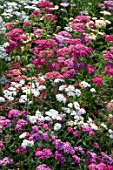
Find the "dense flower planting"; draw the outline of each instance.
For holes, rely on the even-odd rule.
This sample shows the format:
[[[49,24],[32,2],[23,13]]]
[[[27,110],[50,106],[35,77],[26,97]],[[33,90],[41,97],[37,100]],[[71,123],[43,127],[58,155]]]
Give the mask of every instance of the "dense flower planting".
[[[3,170],[90,170],[113,170],[113,32],[112,27],[113,21],[112,17],[113,13],[113,0],[101,1],[82,2],[67,0],[50,1],[48,0],[24,0],[7,1],[1,0],[0,3],[0,169]]]

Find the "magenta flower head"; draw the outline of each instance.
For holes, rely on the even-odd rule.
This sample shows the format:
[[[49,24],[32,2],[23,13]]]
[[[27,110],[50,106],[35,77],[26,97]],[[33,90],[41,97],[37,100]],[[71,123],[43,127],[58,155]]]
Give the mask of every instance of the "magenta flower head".
[[[21,112],[21,116],[22,115],[26,117],[28,114],[26,110],[25,110]]]
[[[80,133],[78,132],[73,132],[73,135],[76,137],[80,137]]]
[[[13,110],[10,110],[8,114],[8,118],[18,117],[18,116],[20,113],[20,111],[15,109],[11,109]]]
[[[47,157],[51,157],[53,154],[51,150],[51,149],[46,148],[43,150],[46,156]]]
[[[35,168],[37,169],[35,170],[53,170],[50,168],[45,164],[41,164]]]
[[[98,143],[96,142],[94,142],[94,147],[98,149],[99,147]]]
[[[73,132],[73,128],[71,127],[69,127],[67,128],[68,132]]]
[[[76,164],[80,164],[80,158],[76,155],[71,156],[73,157],[74,161]]]
[[[55,154],[55,160],[56,160],[63,164],[64,162],[64,158],[62,153],[58,151],[56,151]]]

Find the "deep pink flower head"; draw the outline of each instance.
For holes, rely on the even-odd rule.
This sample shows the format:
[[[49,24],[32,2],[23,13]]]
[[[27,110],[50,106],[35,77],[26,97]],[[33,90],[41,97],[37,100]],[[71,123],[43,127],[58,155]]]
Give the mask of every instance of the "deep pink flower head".
[[[41,15],[40,10],[34,10],[32,14],[33,17],[34,15],[40,17]]]
[[[96,83],[96,86],[99,86],[103,84],[102,78],[98,76],[94,76],[94,79],[93,77],[92,82]]]
[[[40,1],[42,2],[38,2],[37,5],[42,8],[51,7],[52,7],[53,9],[54,5],[52,2],[46,1]]]
[[[105,39],[107,41],[112,41],[113,43],[113,35],[107,35]]]
[[[109,165],[107,165],[106,168],[106,170],[113,170],[113,166]]]
[[[87,66],[87,70],[88,74],[91,74],[95,72],[96,71],[96,67],[95,69],[91,64],[87,64],[86,68]]]
[[[103,71],[110,76],[113,76],[113,67],[109,65],[105,67],[107,68]]]

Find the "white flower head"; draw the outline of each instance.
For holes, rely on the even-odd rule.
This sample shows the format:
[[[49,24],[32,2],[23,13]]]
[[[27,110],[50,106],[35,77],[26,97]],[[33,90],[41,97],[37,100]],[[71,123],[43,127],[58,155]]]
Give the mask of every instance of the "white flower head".
[[[65,82],[65,80],[61,79],[56,79],[55,78],[54,83]]]
[[[84,81],[83,81],[80,83],[84,88],[92,86],[90,84]]]
[[[57,94],[56,97],[57,101],[62,102],[65,104],[67,100],[66,97],[65,98],[63,94]]]
[[[106,125],[103,123],[99,124],[106,129],[108,129]]]
[[[66,86],[67,85],[62,85],[60,86],[59,87],[59,91],[61,91],[65,90]]]
[[[64,91],[68,92],[75,91],[75,87],[72,85],[70,85],[64,89],[66,90]]]
[[[56,123],[54,126],[54,130],[57,131],[59,131],[61,128],[61,124],[60,123]]]
[[[91,87],[90,92],[95,93],[96,91],[93,87],[92,89]]]
[[[26,132],[22,133],[19,137],[21,139],[25,138],[26,136]]]
[[[4,97],[0,97],[0,102],[5,102],[5,98]]]
[[[35,124],[36,123],[38,119],[37,116],[32,116],[28,115],[27,118],[31,124]]]
[[[68,107],[71,108],[73,108],[73,104],[72,103],[68,103]]]
[[[94,123],[90,123],[91,128],[94,130],[98,130],[98,125],[97,127]]]
[[[25,80],[24,79],[19,82],[21,85],[25,84]]]
[[[30,141],[26,139],[24,139],[21,145],[23,148],[29,147],[33,147],[34,145],[34,141]]]
[[[86,114],[86,112],[84,108],[80,108],[77,112],[78,115]]]
[[[76,89],[75,92],[76,96],[80,97],[79,96],[81,95],[81,91],[78,89]]]
[[[80,106],[78,102],[74,102],[73,104],[75,109],[79,110],[80,108]]]

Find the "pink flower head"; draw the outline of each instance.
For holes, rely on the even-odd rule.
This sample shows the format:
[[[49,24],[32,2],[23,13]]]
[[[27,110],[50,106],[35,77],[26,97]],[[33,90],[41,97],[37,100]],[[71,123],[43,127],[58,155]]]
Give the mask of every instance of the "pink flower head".
[[[2,141],[0,141],[0,147],[3,147],[4,145]]]
[[[45,164],[41,164],[35,168],[37,169],[35,170],[53,170],[50,168]]]
[[[24,22],[23,27],[30,27],[31,23],[29,21],[25,21],[27,22]]]
[[[12,30],[14,26],[13,23],[7,23],[3,25],[7,28],[7,29]]]

